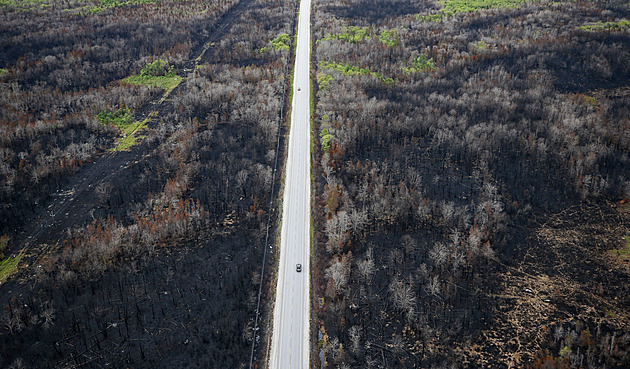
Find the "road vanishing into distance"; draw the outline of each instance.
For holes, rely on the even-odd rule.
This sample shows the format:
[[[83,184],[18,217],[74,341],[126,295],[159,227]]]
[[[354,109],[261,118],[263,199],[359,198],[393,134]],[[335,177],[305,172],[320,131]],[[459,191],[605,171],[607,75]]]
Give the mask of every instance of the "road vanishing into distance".
[[[310,245],[310,25],[310,0],[301,0],[300,4],[294,77],[290,131],[283,203],[280,256],[269,367],[273,369],[309,368],[310,269],[309,265]],[[296,264],[302,264],[301,273],[296,270]]]

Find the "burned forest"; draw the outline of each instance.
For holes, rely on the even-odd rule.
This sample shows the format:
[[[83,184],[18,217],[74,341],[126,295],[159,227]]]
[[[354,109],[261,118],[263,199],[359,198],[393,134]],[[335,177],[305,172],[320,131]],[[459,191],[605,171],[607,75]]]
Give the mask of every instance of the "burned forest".
[[[617,368],[630,366],[630,290],[629,155],[630,143],[630,6],[624,1],[411,1],[407,0],[349,1],[313,0],[313,82],[316,87],[314,130],[316,153],[314,173],[315,255],[312,340],[320,342],[311,355],[313,367],[344,368]]]
[[[270,215],[271,187],[279,178],[275,167],[286,129],[283,123],[296,4],[288,1],[220,0],[215,2],[142,0],[116,1],[11,0],[0,2],[0,231],[3,252],[0,279],[0,368],[234,368],[247,367],[252,341],[265,340],[252,330],[265,236]]]
[[[311,260],[303,274],[311,277],[310,368],[629,368],[630,362],[630,4],[627,0],[567,1],[530,0],[312,0],[311,18]],[[283,201],[281,197],[288,137],[298,2],[283,0],[0,0],[0,368],[249,368],[267,367]]]

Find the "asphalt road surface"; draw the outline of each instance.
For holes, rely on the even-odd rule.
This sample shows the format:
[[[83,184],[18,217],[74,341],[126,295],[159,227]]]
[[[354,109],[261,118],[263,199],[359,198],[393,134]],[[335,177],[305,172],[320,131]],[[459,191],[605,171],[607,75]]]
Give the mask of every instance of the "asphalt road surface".
[[[309,261],[310,239],[310,56],[310,0],[302,0],[300,5],[294,78],[290,133],[284,192],[279,269],[275,303],[270,364],[271,369],[309,368],[309,322],[310,272]],[[296,272],[296,264],[302,264],[302,272]]]

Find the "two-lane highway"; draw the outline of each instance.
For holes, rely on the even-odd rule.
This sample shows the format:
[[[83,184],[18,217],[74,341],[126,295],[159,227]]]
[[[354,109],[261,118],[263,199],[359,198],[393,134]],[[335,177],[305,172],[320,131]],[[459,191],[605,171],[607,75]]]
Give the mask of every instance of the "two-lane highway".
[[[309,256],[310,250],[310,5],[310,0],[301,0],[298,27],[290,131],[283,203],[280,256],[274,315],[271,351],[269,367],[273,369],[304,368],[309,368],[310,276]],[[301,273],[296,270],[296,264],[302,264]]]

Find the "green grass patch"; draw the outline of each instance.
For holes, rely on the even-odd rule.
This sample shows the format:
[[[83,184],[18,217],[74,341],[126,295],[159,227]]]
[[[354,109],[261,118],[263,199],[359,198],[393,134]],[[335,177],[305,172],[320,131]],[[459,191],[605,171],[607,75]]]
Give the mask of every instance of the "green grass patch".
[[[317,41],[318,42],[326,40],[338,40],[353,43],[355,44],[365,39],[370,39],[368,27],[351,26],[346,28],[346,32],[336,34],[332,34],[325,37]]]
[[[360,67],[344,63],[340,63],[321,61],[319,64],[319,68],[335,70],[347,76],[366,75],[372,76],[377,78],[384,83],[389,84],[393,84],[394,80],[391,78],[385,78],[381,73],[373,72],[366,68],[360,68]]]
[[[128,150],[138,142],[147,136],[139,135],[139,132],[146,128],[150,118],[148,118],[142,121],[137,121],[127,126],[121,130],[124,135],[119,141],[117,145],[109,151],[124,151]]]
[[[171,92],[182,81],[182,77],[178,76],[175,69],[171,66],[170,68],[167,63],[161,59],[157,59],[151,63],[147,64],[138,75],[133,75],[122,80],[123,82],[138,85],[144,85],[165,90],[167,94]]]
[[[380,41],[389,47],[393,47],[394,46],[400,42],[400,39],[397,32],[397,29],[393,29],[389,30],[384,30],[380,33],[379,38]]]
[[[135,121],[134,123],[130,124],[123,128],[121,128],[121,131],[126,135],[132,135],[140,129],[146,127],[146,122],[147,124],[148,120],[143,120],[145,121]]]
[[[110,150],[111,151],[115,152],[120,151],[127,151],[132,147],[137,144],[137,142],[147,137],[143,135],[139,136],[133,135],[129,135],[120,140],[120,141],[118,145]]]
[[[625,246],[624,248],[616,249],[610,251],[612,255],[625,260],[630,258],[630,235],[626,235],[625,237],[624,235]]]
[[[168,92],[172,91],[176,87],[177,87],[182,80],[182,77],[176,75],[174,76],[151,76],[133,75],[122,80],[123,82],[136,85],[144,85],[148,86],[162,89]]]
[[[23,256],[23,252],[21,252],[16,255],[8,257],[0,262],[0,283],[5,281],[10,275],[14,273],[17,268],[17,266]]]
[[[626,31],[630,30],[630,22],[627,20],[621,20],[617,22],[597,22],[596,24],[586,25],[580,26],[580,29],[587,31]]]
[[[8,73],[8,70],[7,69],[0,68],[0,76],[1,78],[4,74]]]
[[[123,136],[118,142],[116,146],[110,149],[110,151],[122,151],[127,150],[136,144],[140,140],[146,136],[138,136],[138,132],[145,128],[150,118],[148,118],[142,121],[134,121],[129,108],[123,107],[113,112],[103,111],[96,116],[102,124],[113,125],[119,128]],[[153,117],[154,113],[150,116]]]
[[[432,58],[427,59],[427,57],[423,54],[417,57],[412,61],[411,66],[402,68],[403,72],[408,75],[410,74],[422,72],[431,72],[436,70],[435,64]]]

